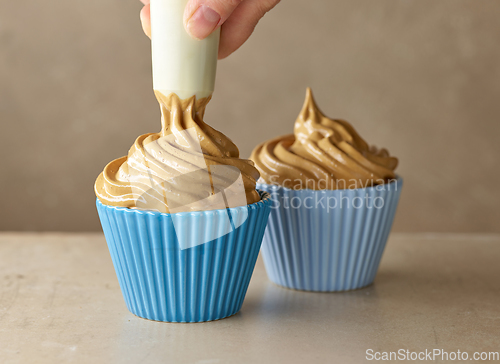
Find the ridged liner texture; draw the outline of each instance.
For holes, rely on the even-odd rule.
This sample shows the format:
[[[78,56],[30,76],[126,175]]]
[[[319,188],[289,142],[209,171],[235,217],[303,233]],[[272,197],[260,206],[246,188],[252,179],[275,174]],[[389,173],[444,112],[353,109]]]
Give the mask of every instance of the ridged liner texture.
[[[397,177],[396,181],[383,185],[365,188],[341,190],[293,190],[278,186],[258,183],[256,187],[271,194],[272,206],[267,228],[265,232],[261,250],[268,277],[272,282],[291,289],[329,292],[351,290],[367,286],[373,282],[392,226],[400,195],[403,182],[402,177]],[[374,201],[378,196],[385,202],[381,208],[375,208],[366,203],[359,208],[354,208],[350,202],[357,197]],[[314,203],[322,197],[331,197],[332,205],[335,197],[338,203],[343,196],[345,202],[340,209],[340,202],[333,208]],[[354,206],[359,207],[359,199],[355,199]],[[285,200],[291,203],[285,207]],[[381,200],[377,199],[379,207]]]
[[[96,203],[99,216],[119,283],[128,309],[137,316],[152,320],[172,322],[201,322],[215,320],[236,314],[241,308],[256,262],[270,210],[271,201],[267,193],[259,191],[263,200],[251,205],[227,209],[195,212],[184,212],[175,214],[177,231],[182,226],[184,236],[188,234],[199,241],[214,236],[214,228],[227,232],[229,220],[227,215],[230,209],[231,223],[239,227],[216,239],[187,249],[180,248],[171,214],[103,205],[98,199]],[[248,218],[243,222],[237,220]]]

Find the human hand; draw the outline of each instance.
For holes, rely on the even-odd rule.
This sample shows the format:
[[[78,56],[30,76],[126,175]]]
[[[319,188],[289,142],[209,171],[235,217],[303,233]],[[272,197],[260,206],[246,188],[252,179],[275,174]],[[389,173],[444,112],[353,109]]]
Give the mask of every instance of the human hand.
[[[187,31],[193,38],[200,39],[204,39],[220,26],[221,30],[218,58],[222,59],[228,56],[236,50],[249,38],[258,22],[266,13],[279,3],[280,0],[189,0],[186,6],[184,14],[184,25]],[[151,38],[150,11],[150,0],[139,0],[145,5],[141,11],[140,16],[142,25],[145,33]]]

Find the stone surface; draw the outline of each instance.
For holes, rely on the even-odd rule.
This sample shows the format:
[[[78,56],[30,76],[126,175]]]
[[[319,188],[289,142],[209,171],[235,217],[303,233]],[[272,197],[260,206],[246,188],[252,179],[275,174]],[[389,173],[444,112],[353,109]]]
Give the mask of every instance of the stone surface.
[[[365,361],[366,349],[382,352],[403,349],[415,352],[438,349],[449,352],[466,351],[470,356],[475,352],[498,352],[500,339],[500,264],[500,235],[392,234],[375,283],[367,288],[343,293],[316,293],[293,291],[276,286],[268,281],[261,260],[257,266],[241,312],[232,317],[215,322],[196,324],[174,324],[154,322],[138,318],[126,310],[103,236],[99,234],[15,234],[1,233],[0,238],[0,363],[157,363],[162,362],[185,363],[282,363],[326,362],[359,363]]]

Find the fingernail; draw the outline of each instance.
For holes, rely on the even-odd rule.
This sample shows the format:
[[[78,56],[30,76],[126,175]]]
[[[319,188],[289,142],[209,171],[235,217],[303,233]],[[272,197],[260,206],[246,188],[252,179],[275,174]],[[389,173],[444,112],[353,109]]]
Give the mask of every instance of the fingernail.
[[[189,34],[193,37],[199,39],[203,39],[210,35],[214,30],[218,24],[221,18],[217,12],[210,8],[202,4],[194,13],[188,21],[186,27]]]

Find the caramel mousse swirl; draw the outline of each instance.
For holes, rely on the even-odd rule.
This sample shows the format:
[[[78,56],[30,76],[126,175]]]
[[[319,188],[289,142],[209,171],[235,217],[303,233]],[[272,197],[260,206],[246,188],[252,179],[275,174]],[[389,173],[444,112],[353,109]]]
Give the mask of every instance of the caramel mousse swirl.
[[[95,184],[95,192],[99,200],[106,205],[153,210],[169,213],[210,210],[231,207],[241,206],[259,201],[260,197],[255,187],[259,174],[252,161],[239,158],[239,150],[230,139],[204,122],[203,115],[210,98],[204,98],[196,101],[195,97],[183,100],[173,93],[167,96],[157,92],[156,95],[161,107],[162,121],[161,132],[142,135],[138,137],[126,156],[117,159],[109,163],[98,177]]]
[[[312,189],[316,190],[327,189],[359,188],[381,184],[395,178],[394,171],[398,163],[397,158],[391,157],[386,149],[378,149],[366,143],[348,122],[329,118],[320,111],[315,102],[310,88],[308,88],[304,105],[295,123],[294,134],[282,136],[265,142],[259,145],[253,150],[251,158],[254,162],[261,175],[261,181],[294,189]]]

